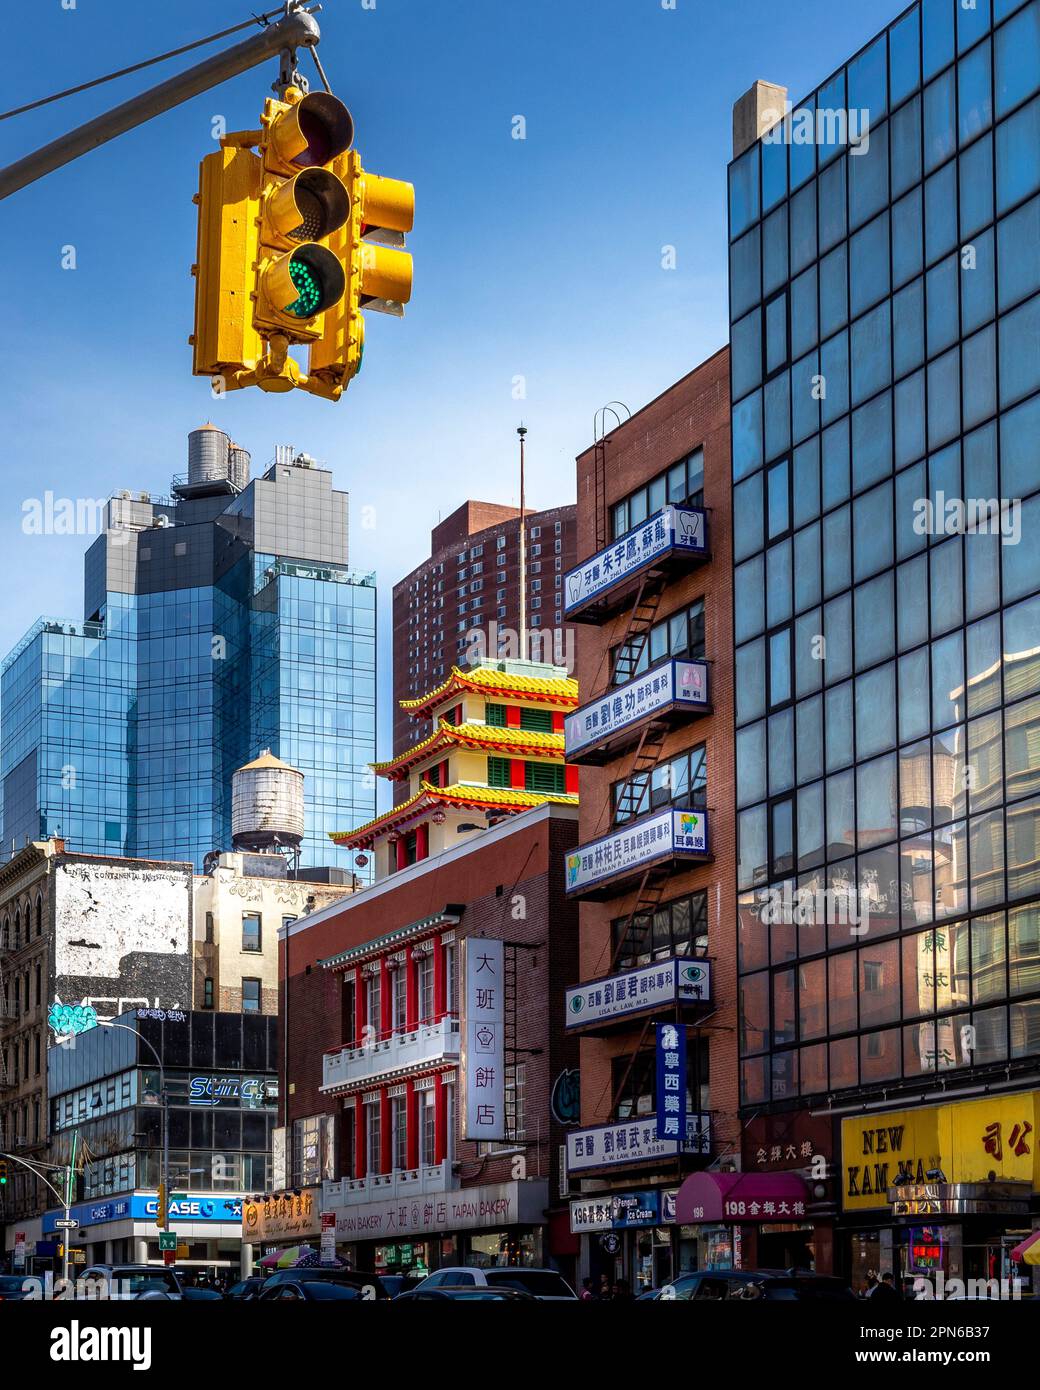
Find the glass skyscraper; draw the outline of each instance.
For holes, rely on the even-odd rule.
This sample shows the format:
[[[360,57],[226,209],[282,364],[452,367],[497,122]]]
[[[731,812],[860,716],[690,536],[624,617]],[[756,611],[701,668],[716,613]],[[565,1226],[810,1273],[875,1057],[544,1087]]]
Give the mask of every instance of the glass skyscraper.
[[[373,818],[376,798],[366,766],[375,756],[375,578],[353,574],[347,566],[347,494],[333,489],[331,472],[284,448],[260,478],[209,464],[230,449],[228,438],[210,427],[191,436],[208,450],[165,499],[126,493],[109,499],[102,532],[85,555],[85,621],[38,620],[7,657],[2,676],[3,847],[7,858],[28,840],[58,833],[77,851],[191,861],[199,868],[209,850],[231,847],[231,777],[236,769],[266,748],[305,773],[304,865],[351,867],[350,856],[327,839],[327,832]]]
[[[1040,1065],[1040,10],[1040,0],[920,0],[790,113],[785,129],[758,140],[729,166],[730,228],[741,1098],[747,1109],[909,1095],[983,1082],[1034,1084]],[[849,146],[857,112],[868,113],[867,137]]]

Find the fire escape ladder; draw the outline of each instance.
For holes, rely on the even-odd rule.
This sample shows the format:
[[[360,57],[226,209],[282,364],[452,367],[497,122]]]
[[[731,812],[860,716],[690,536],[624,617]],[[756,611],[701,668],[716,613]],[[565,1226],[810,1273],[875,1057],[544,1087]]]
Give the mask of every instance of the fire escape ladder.
[[[667,872],[658,865],[647,869],[643,874],[634,905],[624,922],[611,958],[611,972],[615,969],[622,954],[634,921],[637,917],[652,916],[660,904],[667,879]]]
[[[596,531],[595,548],[597,552],[605,548],[607,541],[606,475],[606,458],[607,448],[605,436],[596,440],[594,448],[594,511]]]
[[[609,1114],[614,1117],[619,1099],[623,1093],[632,1069],[641,1053],[651,1026],[651,1019],[647,1018],[643,1025],[638,1042],[632,1052],[625,1070],[611,1099]]]
[[[657,614],[662,592],[660,585],[655,582],[659,577],[655,571],[649,571],[642,579],[620,643],[616,649],[616,656],[611,681],[612,685],[624,684],[633,677],[646,649],[650,631]]]

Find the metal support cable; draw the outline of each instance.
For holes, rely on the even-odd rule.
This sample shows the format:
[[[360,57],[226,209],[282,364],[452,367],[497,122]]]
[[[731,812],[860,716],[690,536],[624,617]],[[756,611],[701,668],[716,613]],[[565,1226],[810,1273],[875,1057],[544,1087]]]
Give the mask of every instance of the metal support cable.
[[[251,27],[255,24],[264,27],[271,18],[284,14],[284,8],[253,17],[246,21],[163,54],[151,58],[0,114],[1,121],[36,109],[111,81],[192,51]]]

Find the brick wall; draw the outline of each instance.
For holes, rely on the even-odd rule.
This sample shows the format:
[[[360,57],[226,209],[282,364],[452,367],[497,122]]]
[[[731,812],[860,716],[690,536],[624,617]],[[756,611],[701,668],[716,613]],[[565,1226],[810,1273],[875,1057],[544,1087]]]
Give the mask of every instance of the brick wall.
[[[608,436],[604,516],[598,532],[609,536],[610,506],[698,447],[703,447],[711,562],[677,577],[663,593],[655,620],[660,620],[701,598],[705,599],[705,639],[714,713],[671,730],[663,746],[661,760],[704,742],[707,754],[709,823],[715,862],[674,875],[665,886],[664,903],[697,889],[708,889],[709,956],[713,958],[713,985],[717,1009],[702,1031],[709,1040],[715,1151],[739,1149],[735,992],[736,988],[735,867],[730,473],[729,354],[726,347]],[[611,1119],[612,1059],[629,1054],[639,1045],[642,1024],[606,1039],[581,1040],[582,1122],[590,1125]],[[611,968],[611,922],[631,912],[638,894],[634,891],[602,903],[581,904],[581,979],[607,974]],[[610,649],[623,639],[629,614],[627,609],[609,624],[578,628],[578,675],[582,704],[604,691],[610,678]],[[631,773],[634,749],[605,767],[581,769],[580,839],[583,843],[608,832],[611,822],[611,784]],[[596,551],[594,449],[578,457],[578,554],[582,559]]]
[[[341,974],[321,967],[318,961],[431,916],[452,903],[464,907],[456,938],[482,935],[531,945],[517,952],[517,1047],[537,1050],[535,1054],[517,1058],[527,1064],[525,1113],[527,1177],[551,1176],[551,1192],[557,1191],[556,1152],[564,1137],[550,1117],[550,1090],[562,1070],[578,1066],[577,1045],[563,1034],[563,989],[576,978],[578,963],[577,909],[563,894],[563,859],[577,839],[577,820],[571,808],[545,807],[468,842],[464,852],[427,861],[386,882],[387,890],[369,889],[280,942],[281,983],[288,1000],[279,1017],[281,1123],[317,1113],[339,1113],[342,1101],[321,1094],[323,1054],[351,1040],[341,1021]],[[513,1176],[510,1159],[481,1160],[473,1143],[457,1146],[465,1185],[505,1181]]]

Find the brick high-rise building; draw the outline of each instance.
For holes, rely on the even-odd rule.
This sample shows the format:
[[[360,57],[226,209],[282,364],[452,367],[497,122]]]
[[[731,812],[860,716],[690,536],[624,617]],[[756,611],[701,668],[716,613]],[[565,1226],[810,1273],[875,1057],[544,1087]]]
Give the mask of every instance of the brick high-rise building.
[[[494,656],[500,648],[499,636],[505,629],[517,634],[520,627],[519,508],[468,500],[431,531],[431,556],[395,586],[393,597],[393,657],[394,703],[393,750],[395,756],[414,742],[414,724],[399,702],[419,696],[449,676],[453,665],[466,664],[474,630],[482,635],[485,653]],[[562,576],[575,562],[576,506],[568,505],[544,511],[527,510],[527,628],[533,632],[552,631],[551,648],[533,657],[565,664],[568,645],[563,627]],[[531,651],[501,649],[510,657],[531,657]]]
[[[572,1233],[582,1237],[581,1273],[642,1286],[662,1286],[682,1270],[725,1261],[725,1226],[676,1225],[676,1194],[688,1175],[740,1161],[735,1021],[733,782],[728,349],[723,349],[578,458],[578,552],[583,561],[566,578],[566,617],[578,622],[579,709],[565,719],[566,757],[581,766],[580,838],[566,862],[566,894],[580,905],[580,974],[567,992],[566,1027],[581,1045],[581,1124],[567,1133]],[[684,1108],[679,1077],[673,1095],[657,1079],[657,1025],[677,1025],[686,1075]]]

